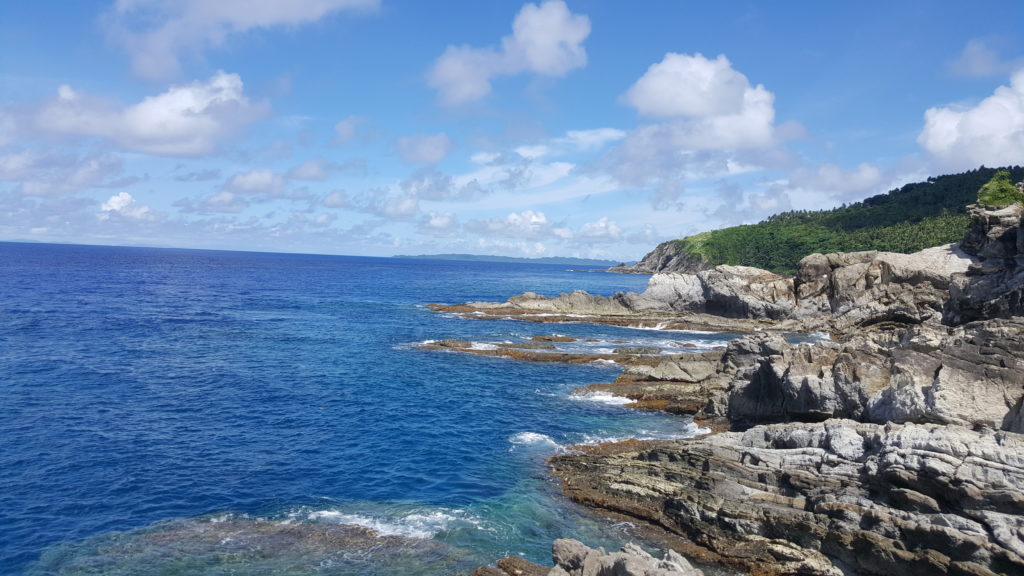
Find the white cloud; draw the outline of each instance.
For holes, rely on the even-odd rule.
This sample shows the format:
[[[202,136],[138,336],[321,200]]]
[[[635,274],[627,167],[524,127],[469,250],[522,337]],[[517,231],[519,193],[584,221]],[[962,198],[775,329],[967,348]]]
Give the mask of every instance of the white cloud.
[[[543,145],[523,145],[515,148],[514,151],[521,157],[528,160],[532,160],[540,158],[548,154],[549,150],[547,146]]]
[[[990,77],[1001,76],[1010,72],[1021,64],[1018,62],[1003,61],[997,52],[984,41],[979,39],[973,39],[968,42],[958,57],[948,63],[949,70],[955,75],[969,77]]]
[[[335,138],[335,143],[342,145],[347,144],[354,140],[358,133],[359,126],[367,121],[365,118],[357,116],[349,116],[334,124]]]
[[[399,196],[388,198],[382,205],[383,209],[381,215],[393,218],[406,218],[416,215],[419,211],[419,206],[418,201],[415,197],[407,196]]]
[[[112,196],[105,202],[101,206],[100,220],[108,220],[113,214],[124,218],[136,220],[150,220],[154,219],[154,215],[148,206],[141,205],[128,192],[121,192]]]
[[[581,240],[591,242],[612,242],[620,240],[623,235],[622,231],[618,224],[606,217],[603,217],[594,222],[589,222],[582,225],[577,232],[576,237]]]
[[[746,77],[732,68],[728,59],[723,54],[711,61],[699,53],[692,56],[684,54],[667,53],[661,62],[651,65],[647,71],[627,92],[624,97],[625,101],[643,115],[657,117],[694,116],[699,117],[735,114],[741,110],[745,93],[750,87]]]
[[[528,210],[517,213],[510,213],[504,219],[496,218],[478,219],[467,222],[465,226],[467,230],[489,237],[519,238],[526,239],[538,239],[548,237],[552,235],[553,226],[543,212]]]
[[[329,174],[329,167],[323,159],[315,158],[295,167],[288,171],[287,175],[288,179],[310,181],[323,181],[327,179]]]
[[[454,189],[452,178],[435,170],[428,169],[418,171],[408,178],[400,182],[399,186],[405,194],[424,200],[431,200],[436,201],[459,198],[459,190]]]
[[[583,43],[591,31],[587,16],[572,14],[562,0],[548,0],[539,5],[525,4],[514,19],[512,35],[503,38],[500,50],[462,46],[449,46],[428,73],[428,84],[438,90],[442,102],[447,105],[456,105],[481,99],[491,92],[491,79],[497,76],[531,73],[551,77],[560,77],[572,70],[586,65],[587,59]]]
[[[37,127],[50,132],[110,139],[125,148],[158,155],[189,156],[211,154],[221,141],[239,132],[243,127],[267,113],[267,105],[251,103],[243,93],[243,83],[238,75],[219,72],[207,81],[172,87],[162,94],[145,98],[142,102],[123,108],[75,92],[66,86],[61,86],[56,99],[45,106],[35,117]]]
[[[925,113],[925,126],[916,140],[947,169],[964,169],[976,167],[981,164],[992,166],[1019,164],[1022,158],[1021,152],[1024,148],[1024,70],[1020,70],[1013,75],[1009,86],[999,86],[993,94],[973,107],[954,106],[929,108]]]
[[[824,163],[815,170],[804,168],[794,170],[790,177],[790,183],[794,186],[813,191],[852,197],[860,195],[865,192],[876,191],[882,180],[882,173],[876,166],[866,163],[859,164],[854,170],[846,171],[834,164]]]
[[[668,53],[661,61],[651,66],[623,96],[623,100],[643,115],[657,119],[654,123],[641,126],[628,133],[619,145],[608,154],[598,166],[626,186],[645,188],[651,191],[651,204],[655,209],[680,208],[686,181],[695,179],[738,174],[770,167],[782,167],[790,161],[790,154],[781,144],[775,124],[774,95],[762,85],[751,86],[746,76],[736,70],[724,55],[709,59],[698,53],[693,55]]]
[[[420,213],[419,200],[414,194],[392,194],[388,188],[376,188],[351,198],[344,196],[345,207],[352,210],[369,214],[391,220],[409,220]]]
[[[237,194],[268,195],[272,196],[280,194],[286,186],[286,181],[284,177],[269,170],[263,169],[257,169],[247,172],[235,174],[226,185],[226,191]]]
[[[556,142],[568,145],[576,149],[586,151],[590,151],[601,148],[610,143],[621,140],[626,137],[627,133],[623,130],[608,128],[598,128],[600,129],[580,130],[571,130],[567,131],[565,136],[556,140]]]
[[[380,0],[290,0],[286,3],[275,0],[170,0],[117,0],[108,20],[111,34],[131,53],[133,71],[139,76],[149,78],[165,78],[180,72],[179,57],[181,53],[201,54],[206,49],[224,44],[230,36],[251,30],[279,26],[296,26],[316,21],[332,13],[343,10],[365,10],[377,8]]]
[[[625,101],[643,115],[668,119],[672,122],[663,126],[674,146],[693,150],[720,149],[764,148],[773,144],[774,95],[761,85],[751,87],[746,77],[733,68],[724,54],[711,61],[699,53],[692,55],[668,53],[661,62],[653,65],[625,94]]]
[[[409,164],[435,164],[445,158],[450,152],[452,148],[452,142],[446,134],[439,133],[431,135],[420,135],[401,138],[397,140],[396,144],[401,160]]]
[[[73,193],[84,189],[103,187],[118,187],[132,183],[138,179],[115,179],[123,173],[123,163],[120,157],[109,154],[92,154],[81,156],[70,154],[24,150],[18,152],[0,155],[0,181],[16,182],[20,193],[33,196],[50,196]]]
[[[442,213],[430,212],[421,219],[418,229],[420,233],[435,236],[448,237],[457,235],[459,228],[459,220],[453,213]]]
[[[322,202],[324,206],[332,208],[339,208],[347,206],[349,202],[348,196],[344,191],[336,190],[327,195]]]

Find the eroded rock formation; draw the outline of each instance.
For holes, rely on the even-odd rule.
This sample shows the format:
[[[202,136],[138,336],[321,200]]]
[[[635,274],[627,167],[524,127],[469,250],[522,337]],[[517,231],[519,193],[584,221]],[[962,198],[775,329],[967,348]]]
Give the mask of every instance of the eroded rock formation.
[[[593,507],[651,523],[687,540],[685,553],[760,575],[1024,575],[1024,234],[1021,230],[1023,207],[971,207],[972,229],[960,246],[937,247],[909,255],[869,252],[807,256],[792,280],[754,269],[724,266],[689,274],[655,274],[644,293],[601,298],[579,292],[550,299],[528,294],[484,309],[544,311],[623,318],[660,318],[669,325],[704,313],[744,321],[754,332],[730,342],[725,350],[650,359],[628,365],[616,382],[588,387],[635,399],[635,406],[690,414],[725,431],[686,441],[628,442],[591,447],[553,457],[551,464],[569,496]],[[778,329],[828,330],[834,339],[791,344],[776,330],[757,331],[757,325]]]

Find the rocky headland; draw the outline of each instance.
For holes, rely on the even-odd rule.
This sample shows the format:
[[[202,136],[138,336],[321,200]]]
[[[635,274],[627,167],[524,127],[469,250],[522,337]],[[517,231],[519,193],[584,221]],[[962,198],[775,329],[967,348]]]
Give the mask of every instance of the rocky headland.
[[[529,293],[498,303],[475,303],[435,308],[479,318],[497,317],[709,328],[749,332],[719,351],[663,356],[636,354],[615,382],[589,387],[633,399],[637,407],[689,414],[717,432],[692,440],[630,442],[580,447],[549,462],[570,498],[602,511],[655,525],[681,539],[673,547],[690,556],[758,575],[965,575],[1024,574],[1024,236],[1021,203],[1004,208],[970,206],[971,230],[962,242],[907,255],[878,252],[808,255],[792,279],[738,265],[652,276],[646,292],[602,298],[579,292],[548,298]],[[826,331],[832,339],[790,344],[782,331]]]

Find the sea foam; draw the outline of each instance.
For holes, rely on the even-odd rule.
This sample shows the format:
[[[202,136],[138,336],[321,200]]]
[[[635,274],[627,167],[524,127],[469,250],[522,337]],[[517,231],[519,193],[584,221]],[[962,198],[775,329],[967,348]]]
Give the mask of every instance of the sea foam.
[[[591,391],[593,392],[572,393],[569,397],[575,400],[592,402],[610,405],[616,405],[620,406],[632,403],[635,401],[626,397],[616,395],[603,391]]]

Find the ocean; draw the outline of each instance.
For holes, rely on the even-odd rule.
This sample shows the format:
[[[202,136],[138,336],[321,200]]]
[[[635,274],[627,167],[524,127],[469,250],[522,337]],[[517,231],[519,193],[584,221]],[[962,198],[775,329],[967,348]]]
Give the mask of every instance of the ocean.
[[[0,573],[7,575],[443,574],[469,570],[511,554],[549,564],[551,540],[568,535],[611,548],[636,538],[628,523],[615,523],[566,501],[545,469],[544,458],[575,444],[634,436],[658,438],[688,437],[696,428],[683,417],[627,409],[616,398],[572,395],[573,388],[616,378],[616,366],[543,364],[417,349],[417,342],[454,337],[476,342],[517,341],[554,333],[592,340],[589,346],[686,344],[701,349],[725,343],[730,335],[655,331],[577,323],[555,324],[466,319],[427,310],[425,304],[504,299],[528,290],[551,296],[578,288],[602,295],[643,289],[648,277],[567,270],[566,266],[90,246],[0,243]]]

